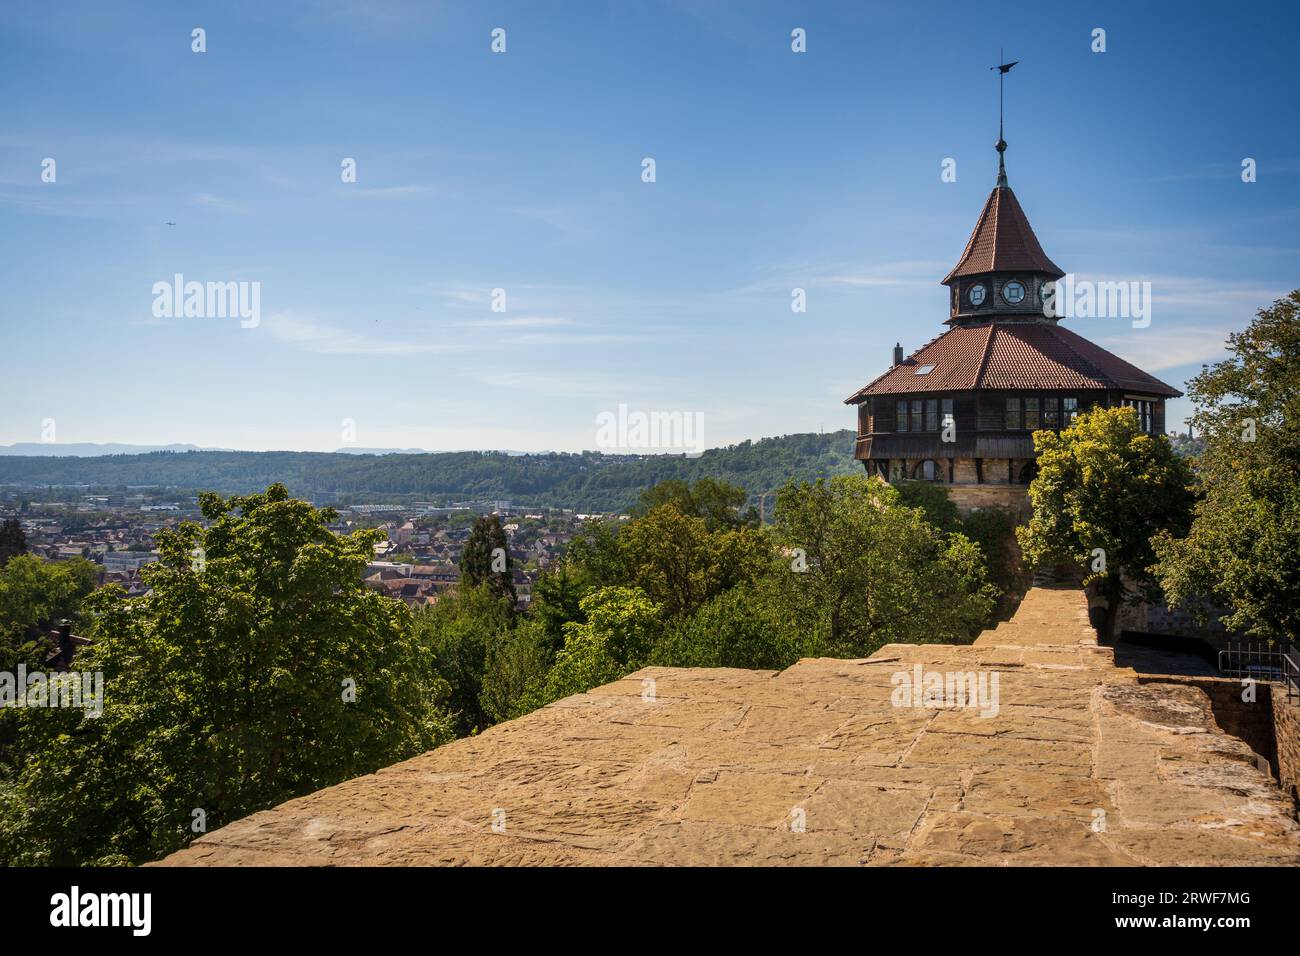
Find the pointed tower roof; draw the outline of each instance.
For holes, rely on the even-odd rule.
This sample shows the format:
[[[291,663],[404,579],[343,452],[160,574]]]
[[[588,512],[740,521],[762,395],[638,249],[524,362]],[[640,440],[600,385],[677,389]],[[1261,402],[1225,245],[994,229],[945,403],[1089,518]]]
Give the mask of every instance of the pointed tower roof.
[[[999,271],[1031,272],[1046,273],[1056,280],[1065,273],[1046,256],[1011,188],[1005,184],[1003,172],[988,198],[960,259],[951,272],[941,282],[947,284],[960,277]]]

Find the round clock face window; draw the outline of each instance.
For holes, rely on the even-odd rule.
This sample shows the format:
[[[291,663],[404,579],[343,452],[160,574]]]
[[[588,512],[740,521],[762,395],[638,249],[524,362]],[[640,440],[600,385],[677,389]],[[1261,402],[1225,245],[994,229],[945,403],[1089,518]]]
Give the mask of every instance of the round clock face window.
[[[1003,287],[1002,294],[1005,300],[1012,305],[1020,303],[1025,298],[1025,288],[1021,283],[1014,281],[1008,283]]]
[[[972,305],[977,306],[981,305],[985,301],[986,293],[985,287],[981,284],[977,284],[970,289],[969,294],[969,298]]]

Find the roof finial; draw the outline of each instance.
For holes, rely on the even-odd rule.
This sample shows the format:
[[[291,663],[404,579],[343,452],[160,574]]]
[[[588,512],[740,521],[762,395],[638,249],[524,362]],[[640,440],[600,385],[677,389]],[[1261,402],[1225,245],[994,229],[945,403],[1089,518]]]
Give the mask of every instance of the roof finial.
[[[1004,154],[1007,147],[1003,134],[1004,130],[1003,123],[1003,78],[1019,61],[1013,61],[1009,63],[1004,62],[990,69],[995,69],[999,71],[999,139],[995,147],[999,155],[999,170],[997,182],[997,187],[1007,187],[1007,181],[1004,162]],[[1004,52],[1000,49],[1000,59],[1004,59]]]

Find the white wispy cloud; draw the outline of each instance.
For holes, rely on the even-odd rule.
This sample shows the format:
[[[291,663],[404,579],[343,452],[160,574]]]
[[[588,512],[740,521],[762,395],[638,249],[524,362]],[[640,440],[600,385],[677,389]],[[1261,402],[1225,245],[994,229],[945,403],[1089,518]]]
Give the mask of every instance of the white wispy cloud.
[[[531,328],[565,326],[574,325],[573,320],[561,317],[535,316],[521,316],[517,317],[470,320],[457,323],[462,326],[484,328]]]
[[[943,275],[951,268],[951,264],[934,260],[901,260],[867,267],[842,263],[795,263],[778,266],[769,270],[767,275],[732,290],[729,294],[737,296],[756,295],[764,296],[779,292],[788,295],[791,288],[818,289],[848,289],[878,287],[917,288],[932,288]]]
[[[571,369],[517,369],[496,367],[478,370],[474,376],[483,387],[526,395],[539,395],[551,397],[599,398],[609,402],[612,396],[628,396],[630,391],[640,394],[655,387],[653,379],[641,376],[631,389],[626,378],[582,372],[576,373]]]
[[[1152,372],[1216,361],[1224,356],[1229,333],[1245,327],[1259,310],[1288,293],[1282,284],[1175,275],[1075,274],[1076,282],[1151,282],[1150,326],[1134,329],[1128,319],[1067,320],[1074,330],[1136,365]]]
[[[323,354],[379,355],[404,355],[454,351],[461,347],[457,344],[444,341],[432,342],[405,334],[369,335],[346,329],[292,312],[281,311],[271,313],[263,319],[262,326],[277,340],[311,352]]]
[[[1223,357],[1226,351],[1227,328],[1161,324],[1153,320],[1152,326],[1144,329],[1128,329],[1110,334],[1098,334],[1095,328],[1083,328],[1076,326],[1074,330],[1094,340],[1097,344],[1145,370],[1154,373],[1183,366],[1214,362]],[[1098,320],[1113,323],[1128,320]]]
[[[407,200],[437,198],[444,194],[434,187],[420,184],[408,184],[385,186],[364,186],[356,184],[342,184],[341,195],[347,198],[389,200]]]
[[[569,331],[573,324],[569,319],[532,316],[494,320],[450,321],[385,317],[382,327],[375,319],[359,318],[343,321],[287,310],[266,314],[261,323],[276,340],[304,351],[319,354],[400,355],[454,352],[498,352],[505,348],[575,347],[643,342],[648,337],[644,334],[609,332],[597,329]],[[373,332],[366,327],[375,324]]]
[[[208,210],[239,215],[248,215],[254,212],[257,204],[247,200],[238,200],[208,192],[202,192],[190,198],[190,204]]]

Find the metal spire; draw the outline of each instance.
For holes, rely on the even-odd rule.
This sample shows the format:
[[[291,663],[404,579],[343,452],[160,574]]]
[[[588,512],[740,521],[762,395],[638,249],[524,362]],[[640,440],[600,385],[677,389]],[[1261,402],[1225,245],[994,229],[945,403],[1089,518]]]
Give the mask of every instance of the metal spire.
[[[1004,130],[1003,111],[1003,80],[1005,76],[1019,61],[1013,61],[1009,63],[1004,62],[989,69],[999,71],[999,139],[995,147],[999,155],[999,170],[997,182],[997,187],[1007,187],[1007,182],[1004,161],[1004,154],[1007,147],[1003,134]],[[1004,58],[1004,53],[1000,49],[1000,60]]]

